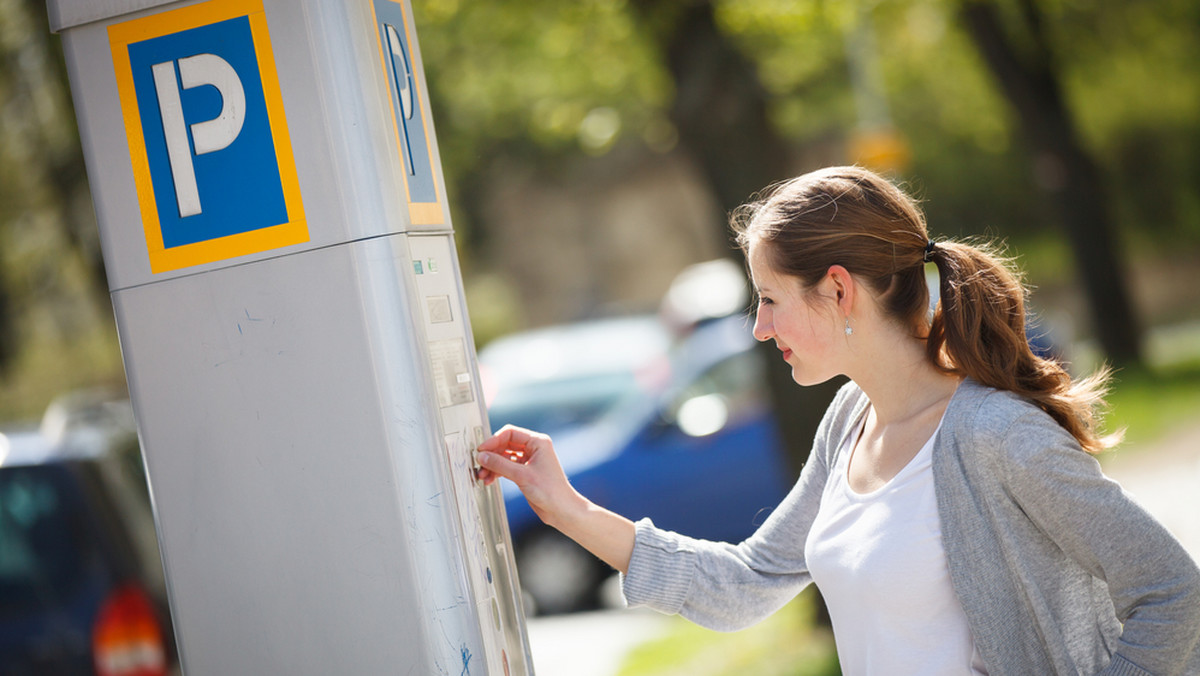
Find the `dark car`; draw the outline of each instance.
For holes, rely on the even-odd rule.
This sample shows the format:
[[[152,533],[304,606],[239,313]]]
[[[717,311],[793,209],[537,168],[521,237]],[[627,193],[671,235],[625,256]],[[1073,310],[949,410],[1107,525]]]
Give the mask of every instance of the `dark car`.
[[[589,381],[624,385],[604,390],[605,405],[593,411],[598,416],[553,428],[557,453],[575,488],[599,504],[631,518],[651,517],[657,525],[697,537],[736,542],[750,535],[784,496],[791,482],[766,388],[762,365],[746,316],[732,316],[700,323],[668,347],[644,358],[623,353],[617,338],[629,327],[627,320],[596,321],[554,333],[569,342],[552,349],[544,331],[528,339],[541,342],[541,355],[556,350],[583,358],[592,356],[576,348],[584,342],[610,346],[612,372],[602,378],[593,373],[570,384],[565,376],[554,381],[556,391],[587,391]],[[521,585],[538,613],[557,613],[596,606],[602,584],[612,571],[569,540],[540,522],[513,484],[503,483]],[[493,427],[525,420],[554,419],[555,398],[527,395],[524,400],[540,402],[531,412],[515,406],[494,406],[489,410]],[[479,356],[484,365],[498,356],[484,349]],[[526,381],[521,387],[536,390],[536,383]],[[495,401],[504,402],[502,388]],[[574,395],[563,402],[587,398]]]
[[[52,404],[40,428],[14,429],[0,435],[0,674],[7,676],[79,675],[116,676],[160,676],[178,669],[166,602],[162,571],[137,439],[127,401],[84,394]]]

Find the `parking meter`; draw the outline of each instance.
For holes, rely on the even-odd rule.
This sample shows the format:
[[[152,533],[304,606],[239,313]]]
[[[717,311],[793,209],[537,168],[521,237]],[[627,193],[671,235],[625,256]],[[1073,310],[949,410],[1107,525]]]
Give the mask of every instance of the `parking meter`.
[[[476,482],[473,450],[488,432],[442,172],[411,9],[397,0],[47,0],[52,29],[62,36],[129,387],[143,447],[182,669],[189,676],[243,674],[532,674],[511,544],[499,491]]]

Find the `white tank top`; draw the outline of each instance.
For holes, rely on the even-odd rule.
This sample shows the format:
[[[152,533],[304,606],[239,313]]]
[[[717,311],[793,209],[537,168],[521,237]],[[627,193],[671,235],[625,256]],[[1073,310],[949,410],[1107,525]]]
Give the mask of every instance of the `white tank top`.
[[[853,444],[864,424],[865,416],[843,443],[823,493],[820,508],[806,543],[806,558],[814,580],[826,602],[832,621],[841,669],[846,676],[978,676],[987,674],[971,637],[964,612],[952,589],[941,535],[931,463],[934,434],[907,465],[885,485],[868,493],[856,493],[848,486],[848,466]]]

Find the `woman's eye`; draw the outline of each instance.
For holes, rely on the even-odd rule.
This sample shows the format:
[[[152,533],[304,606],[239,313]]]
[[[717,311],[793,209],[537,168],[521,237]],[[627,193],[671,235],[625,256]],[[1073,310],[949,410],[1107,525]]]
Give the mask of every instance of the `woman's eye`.
[[[759,297],[759,305],[769,305],[773,304],[773,300],[769,298],[765,297]]]

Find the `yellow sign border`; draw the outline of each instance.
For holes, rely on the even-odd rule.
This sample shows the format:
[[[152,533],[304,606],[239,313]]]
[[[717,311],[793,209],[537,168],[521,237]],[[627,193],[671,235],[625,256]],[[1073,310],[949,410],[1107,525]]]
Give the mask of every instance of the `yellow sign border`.
[[[435,202],[413,202],[406,174],[403,174],[405,196],[409,212],[410,222],[414,225],[443,225],[445,220],[442,191],[438,183],[435,171],[434,182],[434,190],[437,197]],[[405,35],[410,59],[414,63],[413,72],[414,86],[419,94],[425,92],[420,79],[423,75],[415,66],[413,51],[413,34],[405,6],[398,0],[390,0],[400,6],[404,22]],[[390,72],[383,38],[380,34],[380,25],[373,0],[370,4],[382,71],[387,80]],[[393,84],[389,81],[387,85],[388,98],[395,142],[402,169],[406,168],[404,156],[400,151],[402,144],[395,108],[391,101]],[[434,147],[431,141],[429,129],[430,113],[424,106],[424,97],[419,95],[415,103],[421,108],[423,131],[431,162],[431,171],[433,171]]]
[[[310,241],[300,189],[264,8],[261,0],[211,0],[202,3],[128,21],[110,26],[108,32],[118,90],[151,270],[155,274],[219,261]],[[288,222],[235,234],[169,248],[164,247],[128,50],[130,44],[243,16],[248,17],[277,161]]]

